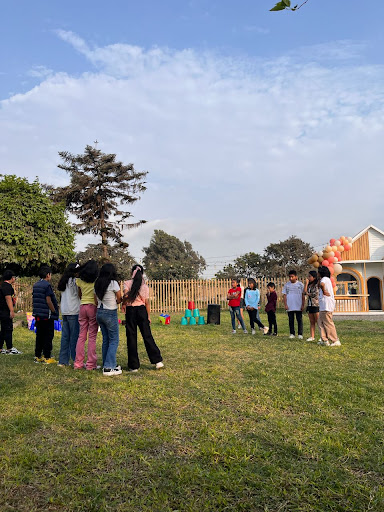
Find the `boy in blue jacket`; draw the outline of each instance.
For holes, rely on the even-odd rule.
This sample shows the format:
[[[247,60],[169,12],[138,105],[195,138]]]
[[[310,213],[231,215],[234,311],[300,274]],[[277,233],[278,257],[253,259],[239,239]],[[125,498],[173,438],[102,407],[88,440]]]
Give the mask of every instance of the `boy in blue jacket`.
[[[257,317],[258,310],[260,298],[260,293],[257,287],[255,279],[249,278],[248,281],[248,286],[246,290],[244,295],[245,305],[249,316],[251,329],[254,336],[255,332],[255,323],[262,329],[264,330],[264,334],[268,331],[268,327],[265,327]]]
[[[52,350],[52,345],[54,334],[54,320],[59,319],[59,313],[58,304],[54,292],[50,283],[52,270],[47,266],[41,266],[39,273],[40,280],[33,285],[33,315],[35,318],[36,334],[35,357],[34,361],[37,363],[45,363],[49,364],[58,362],[51,356]]]

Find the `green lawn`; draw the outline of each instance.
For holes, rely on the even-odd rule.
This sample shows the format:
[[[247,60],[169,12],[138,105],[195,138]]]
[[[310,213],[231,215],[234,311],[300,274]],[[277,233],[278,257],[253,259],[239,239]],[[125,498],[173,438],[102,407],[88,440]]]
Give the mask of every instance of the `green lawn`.
[[[20,356],[0,355],[1,411],[0,449],[0,511],[191,511],[384,511],[383,406],[384,329],[382,324],[361,321],[337,323],[342,348],[319,347],[316,343],[288,339],[288,322],[284,314],[278,314],[279,338],[231,333],[229,313],[223,312],[221,326],[179,326],[180,315],[172,315],[172,325],[163,326],[154,321],[154,335],[162,351],[166,369],[154,371],[146,357],[140,340],[142,366],[139,373],[107,378],[99,372],[89,372],[33,363],[34,334],[22,327],[14,329],[14,345],[25,353]],[[126,369],[125,335],[122,328],[117,362]],[[57,332],[54,342],[54,354],[58,356],[60,336]],[[308,336],[307,320],[304,333]]]

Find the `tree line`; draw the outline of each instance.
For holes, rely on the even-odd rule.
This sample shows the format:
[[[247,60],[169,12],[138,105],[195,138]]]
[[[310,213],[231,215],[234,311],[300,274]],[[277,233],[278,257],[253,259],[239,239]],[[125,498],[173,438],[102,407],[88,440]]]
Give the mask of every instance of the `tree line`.
[[[126,209],[135,203],[146,189],[146,171],[137,171],[132,163],[126,165],[116,160],[116,154],[107,154],[87,144],[84,153],[76,155],[66,151],[58,153],[62,162],[57,166],[69,175],[70,181],[66,187],[56,187],[41,183],[36,178],[31,184],[27,179],[11,175],[0,175],[0,272],[9,267],[21,276],[36,275],[41,264],[49,264],[55,272],[62,272],[69,260],[83,262],[91,258],[102,264],[107,261],[114,262],[120,279],[126,279],[135,260],[129,252],[128,245],[123,239],[123,229],[139,228],[146,220],[132,221],[132,213]],[[148,278],[158,280],[197,279],[207,267],[205,259],[194,250],[190,242],[180,239],[161,230],[155,230],[148,246],[143,248],[144,256],[143,261]],[[288,240],[269,245],[261,255],[252,252],[244,254],[215,274],[217,278],[285,275],[288,268],[293,267],[300,271],[306,271],[306,261],[313,251],[309,244],[292,235]],[[75,254],[75,234],[92,234],[100,237],[100,243],[89,244],[84,251]],[[77,217],[77,222],[70,223],[68,213]]]

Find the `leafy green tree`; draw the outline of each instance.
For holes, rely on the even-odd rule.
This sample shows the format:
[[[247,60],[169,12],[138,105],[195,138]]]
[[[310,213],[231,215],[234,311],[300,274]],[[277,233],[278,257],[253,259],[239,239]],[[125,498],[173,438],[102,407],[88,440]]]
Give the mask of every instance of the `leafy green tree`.
[[[80,222],[74,226],[77,233],[84,234],[90,233],[101,236],[103,249],[103,257],[108,259],[108,240],[112,240],[122,247],[128,246],[122,240],[122,229],[137,227],[146,221],[142,220],[135,223],[126,223],[126,220],[133,215],[129,212],[119,208],[123,205],[131,205],[139,199],[141,193],[146,190],[145,183],[146,172],[137,172],[132,164],[125,165],[121,162],[116,162],[116,154],[106,154],[91,146],[87,145],[84,154],[75,155],[65,151],[59,153],[63,163],[57,166],[70,174],[71,181],[68,186],[54,189],[52,193],[56,201],[64,201],[68,211],[76,216]]]
[[[265,267],[265,262],[263,256],[254,252],[250,252],[238,257],[234,260],[233,264],[226,265],[223,269],[215,274],[217,278],[221,278],[222,279],[226,278],[239,277],[245,278],[254,277],[260,277],[264,275],[266,270]]]
[[[54,204],[37,179],[30,184],[26,178],[21,178],[14,175],[0,175],[0,269],[10,268],[23,275],[36,275],[41,264],[45,263],[51,265],[54,271],[61,271],[68,261],[74,259],[74,234],[65,214],[65,206],[61,204]]]
[[[127,249],[117,245],[109,247],[109,257],[105,259],[103,252],[103,244],[88,244],[84,251],[77,253],[77,259],[81,264],[86,262],[87,260],[92,259],[96,260],[101,265],[107,262],[113,263],[116,269],[119,280],[129,279],[131,275],[131,269],[135,261]]]
[[[307,272],[311,267],[307,264],[307,260],[313,253],[313,249],[310,244],[305,242],[296,236],[292,235],[286,240],[276,243],[269,244],[265,249],[263,255],[264,259],[264,263],[268,271],[269,276],[283,277],[287,276],[289,270],[294,269],[300,274]]]
[[[283,0],[278,2],[277,2],[274,7],[269,10],[272,11],[276,11],[287,10],[296,11],[302,7],[302,6],[308,2],[308,0],[305,0],[301,5],[297,4],[293,6],[291,6],[291,1],[289,0]]]
[[[160,280],[181,279],[191,279],[198,278],[199,274],[206,268],[206,263],[203,257],[193,250],[192,245],[187,241],[183,242],[176,237],[168,234],[161,230],[155,230],[148,247],[143,248],[145,255],[143,261],[147,274],[150,279]]]

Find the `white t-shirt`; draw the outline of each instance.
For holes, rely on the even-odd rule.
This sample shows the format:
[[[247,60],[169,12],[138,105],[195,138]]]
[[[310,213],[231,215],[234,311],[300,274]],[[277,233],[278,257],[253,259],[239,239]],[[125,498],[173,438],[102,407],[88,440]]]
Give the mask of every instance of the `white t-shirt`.
[[[66,288],[61,294],[61,302],[60,306],[62,315],[78,315],[80,307],[80,299],[78,296],[78,288],[76,282],[74,278],[69,278]]]
[[[120,292],[120,287],[117,281],[111,281],[108,287],[102,300],[101,302],[99,298],[98,299],[98,307],[99,309],[102,303],[104,309],[110,310],[114,310],[117,309],[116,294],[119,290]]]
[[[323,292],[320,287],[319,294],[319,310],[324,311],[333,312],[335,308],[335,304],[334,293],[331,280],[327,277],[323,277],[319,283],[324,283],[324,287],[326,291],[331,295],[326,297]]]
[[[304,290],[304,285],[299,280],[292,284],[290,281],[285,284],[283,288],[282,293],[286,295],[287,304],[288,308],[288,311],[301,311],[302,307],[303,294]]]

